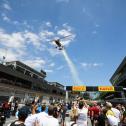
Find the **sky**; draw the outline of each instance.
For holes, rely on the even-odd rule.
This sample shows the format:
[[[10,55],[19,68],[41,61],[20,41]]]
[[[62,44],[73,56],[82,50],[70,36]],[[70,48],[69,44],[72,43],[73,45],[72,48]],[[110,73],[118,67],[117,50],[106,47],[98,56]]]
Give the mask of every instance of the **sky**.
[[[61,44],[62,43],[67,53],[74,65],[82,84],[77,84],[80,85],[92,86],[103,85],[111,85],[109,80],[125,56],[126,54],[126,1],[124,0],[0,0],[0,58],[1,62],[4,55],[6,57],[5,61],[13,61],[18,60],[26,64],[39,71],[42,69],[47,72],[46,80],[50,82],[58,82],[66,86],[72,86],[73,84],[72,74],[71,73],[68,65],[61,51],[55,48],[55,44],[51,41],[68,35],[72,35],[71,36],[61,40]]]

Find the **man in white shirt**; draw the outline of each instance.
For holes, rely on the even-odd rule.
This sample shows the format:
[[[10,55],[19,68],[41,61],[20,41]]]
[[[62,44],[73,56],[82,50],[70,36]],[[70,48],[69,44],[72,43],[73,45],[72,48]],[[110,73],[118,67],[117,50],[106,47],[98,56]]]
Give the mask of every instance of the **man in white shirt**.
[[[48,108],[48,115],[46,116],[45,117],[43,120],[40,120],[40,124],[43,126],[53,126],[51,125],[55,126],[59,126],[58,119],[57,119],[53,117],[54,112],[54,108],[51,104]]]
[[[43,105],[42,108],[42,112],[38,113],[36,119],[39,123],[40,126],[43,126],[43,123],[46,122],[47,122],[48,116],[49,115],[45,112],[46,108],[46,105]]]
[[[41,126],[41,123],[44,119],[45,121],[48,115],[45,111],[46,107],[45,105],[42,105],[42,112],[41,112],[37,114],[29,115],[27,119],[25,121],[25,125],[28,126],[34,126],[36,121],[39,122],[40,126]]]

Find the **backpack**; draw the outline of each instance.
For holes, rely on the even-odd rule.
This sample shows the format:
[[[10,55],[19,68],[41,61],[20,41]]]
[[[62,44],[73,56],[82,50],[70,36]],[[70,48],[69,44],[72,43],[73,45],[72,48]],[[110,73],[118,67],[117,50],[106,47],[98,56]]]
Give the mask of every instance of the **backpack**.
[[[12,126],[25,126],[25,124],[23,123],[19,124],[15,124],[15,123],[17,120],[13,122],[9,125]]]

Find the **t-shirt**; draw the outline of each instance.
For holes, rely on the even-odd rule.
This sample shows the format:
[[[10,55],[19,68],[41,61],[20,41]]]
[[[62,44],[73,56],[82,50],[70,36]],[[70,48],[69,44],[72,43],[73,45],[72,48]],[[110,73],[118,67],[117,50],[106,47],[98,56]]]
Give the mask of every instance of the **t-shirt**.
[[[46,116],[43,120],[41,124],[41,126],[53,126],[51,125],[55,126],[59,126],[59,124],[58,119],[57,119],[52,116],[48,116],[50,115]]]
[[[49,115],[45,112],[39,112],[41,113],[37,114],[36,118],[38,122],[39,120],[40,126],[44,126],[41,124],[46,121],[48,116]]]
[[[106,113],[106,116],[111,115],[111,116],[115,116],[114,112],[112,110],[108,110]]]
[[[107,117],[108,121],[111,126],[118,126],[118,120],[115,116],[109,115],[107,115]]]
[[[77,126],[87,126],[87,120],[88,108],[81,108],[83,109],[78,109],[78,113]]]
[[[100,110],[99,110],[98,106],[95,106],[91,108],[91,111],[93,111],[93,117],[98,117],[99,113]]]
[[[34,126],[35,120],[36,122],[37,114],[33,114],[35,115],[30,115],[26,118],[25,123],[26,126]]]
[[[119,110],[115,108],[110,109],[113,111],[115,116],[118,120],[119,123],[120,121],[121,114]]]

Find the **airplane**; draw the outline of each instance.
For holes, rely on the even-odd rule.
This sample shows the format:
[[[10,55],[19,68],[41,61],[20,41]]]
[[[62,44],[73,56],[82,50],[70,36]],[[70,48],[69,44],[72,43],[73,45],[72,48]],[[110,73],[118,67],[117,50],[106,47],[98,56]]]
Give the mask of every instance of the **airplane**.
[[[60,49],[58,50],[63,50],[64,48],[64,47],[60,41],[61,40],[66,38],[72,35],[68,35],[66,36],[65,36],[61,38],[53,40],[52,42],[55,42],[56,46],[56,48]]]
[[[58,50],[63,50],[64,48],[65,47],[61,44],[60,39],[56,39],[58,40],[54,40],[55,44],[57,45],[56,48],[60,49]]]

